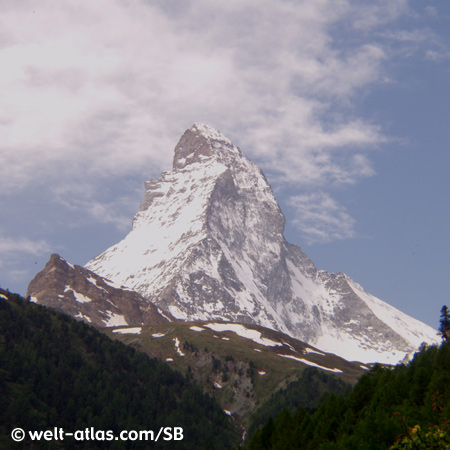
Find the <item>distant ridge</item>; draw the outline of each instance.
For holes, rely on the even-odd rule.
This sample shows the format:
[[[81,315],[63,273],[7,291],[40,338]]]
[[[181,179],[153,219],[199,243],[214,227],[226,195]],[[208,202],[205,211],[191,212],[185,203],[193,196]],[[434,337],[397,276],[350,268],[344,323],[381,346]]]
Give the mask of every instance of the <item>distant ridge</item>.
[[[57,254],[53,254],[43,270],[35,276],[28,286],[27,294],[33,302],[47,306],[70,315],[85,322],[102,327],[108,326],[154,324],[165,323],[175,320],[170,313],[161,310],[145,299],[138,293],[115,284],[82,267],[70,264]]]

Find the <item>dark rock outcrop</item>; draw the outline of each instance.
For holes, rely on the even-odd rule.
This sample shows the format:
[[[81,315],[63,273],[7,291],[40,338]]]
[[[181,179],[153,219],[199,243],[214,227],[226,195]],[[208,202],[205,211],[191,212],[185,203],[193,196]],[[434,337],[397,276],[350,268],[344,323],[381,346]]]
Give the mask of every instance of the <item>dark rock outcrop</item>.
[[[157,324],[174,320],[170,313],[164,312],[145,299],[138,293],[118,285],[82,267],[70,264],[57,254],[52,254],[44,269],[36,275],[29,285],[27,293],[33,302],[44,305],[53,309],[63,312],[76,318],[100,327],[108,326]]]

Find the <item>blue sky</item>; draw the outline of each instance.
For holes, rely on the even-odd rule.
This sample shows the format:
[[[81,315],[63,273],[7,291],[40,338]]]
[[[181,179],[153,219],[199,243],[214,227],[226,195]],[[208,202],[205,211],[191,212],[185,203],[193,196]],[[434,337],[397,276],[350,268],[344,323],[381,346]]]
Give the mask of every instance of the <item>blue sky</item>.
[[[174,147],[181,134],[195,122],[204,122],[221,130],[264,170],[287,219],[286,238],[302,247],[320,269],[348,274],[370,293],[437,328],[440,306],[450,303],[448,292],[450,207],[449,155],[450,3],[444,0],[428,1],[382,0],[377,2],[340,0],[275,1],[261,0],[154,0],[100,0],[93,2],[43,0],[39,2],[4,0],[0,6],[0,162],[2,170],[0,181],[0,286],[24,294],[28,283],[55,251],[72,263],[81,265],[122,238],[129,230],[144,193],[143,182],[171,168]]]

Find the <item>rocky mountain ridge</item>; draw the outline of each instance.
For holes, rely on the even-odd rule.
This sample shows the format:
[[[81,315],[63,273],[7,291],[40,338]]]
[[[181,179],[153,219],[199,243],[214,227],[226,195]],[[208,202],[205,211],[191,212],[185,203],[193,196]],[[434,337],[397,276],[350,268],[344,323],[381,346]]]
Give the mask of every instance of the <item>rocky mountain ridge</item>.
[[[29,285],[27,293],[33,302],[47,306],[99,327],[136,325],[165,323],[175,321],[170,314],[159,309],[136,292],[103,278],[92,272],[82,267],[70,264],[57,254],[52,254],[44,269],[36,275]]]

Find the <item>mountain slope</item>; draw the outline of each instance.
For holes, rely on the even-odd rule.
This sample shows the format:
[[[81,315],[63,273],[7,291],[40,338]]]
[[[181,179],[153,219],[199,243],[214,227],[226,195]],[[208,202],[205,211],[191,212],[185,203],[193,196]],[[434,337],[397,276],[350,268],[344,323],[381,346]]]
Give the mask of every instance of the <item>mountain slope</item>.
[[[57,254],[52,254],[44,269],[35,276],[28,286],[27,295],[31,297],[31,301],[65,313],[85,322],[101,327],[108,326],[153,324],[169,322],[174,320],[170,313],[164,312],[135,292],[115,284],[82,267],[70,264]]]
[[[370,368],[359,363],[349,362],[333,354],[326,354],[285,334],[255,325],[219,322],[180,322],[136,327],[112,327],[101,330],[107,334],[148,354],[153,357],[157,357],[194,379],[207,392],[216,398],[224,410],[228,411],[235,420],[247,427],[250,422],[250,415],[274,392],[301,377],[305,369],[314,368],[342,383],[355,384],[358,378]]]
[[[350,360],[395,363],[417,348],[422,341],[437,342],[434,330],[370,295],[344,274],[332,274],[318,270],[308,256],[298,247],[287,242],[283,235],[285,220],[263,172],[220,132],[202,124],[196,124],[184,133],[176,147],[172,171],[163,173],[159,179],[146,182],[146,192],[139,211],[134,218],[132,230],[123,240],[89,262],[85,267],[102,276],[133,289],[177,318],[185,320],[220,320],[259,324],[285,333]]]
[[[113,341],[96,329],[62,314],[29,302],[19,296],[0,290],[0,449],[171,449],[175,448],[196,449],[212,448],[226,450],[239,441],[239,436],[232,426],[229,418],[211,397],[203,394],[199,388],[166,364],[150,358],[130,347]],[[10,432],[16,427],[22,427],[27,433],[31,430],[52,430],[56,427],[61,428],[67,433],[96,429],[96,438],[85,434],[84,439],[66,436],[62,439],[31,441],[27,436],[22,443],[13,443]],[[182,427],[184,439],[176,442],[164,439],[163,433],[157,443],[155,437],[161,427]],[[118,437],[121,431],[154,430],[154,437],[139,437],[130,441],[105,436],[106,430]]]

